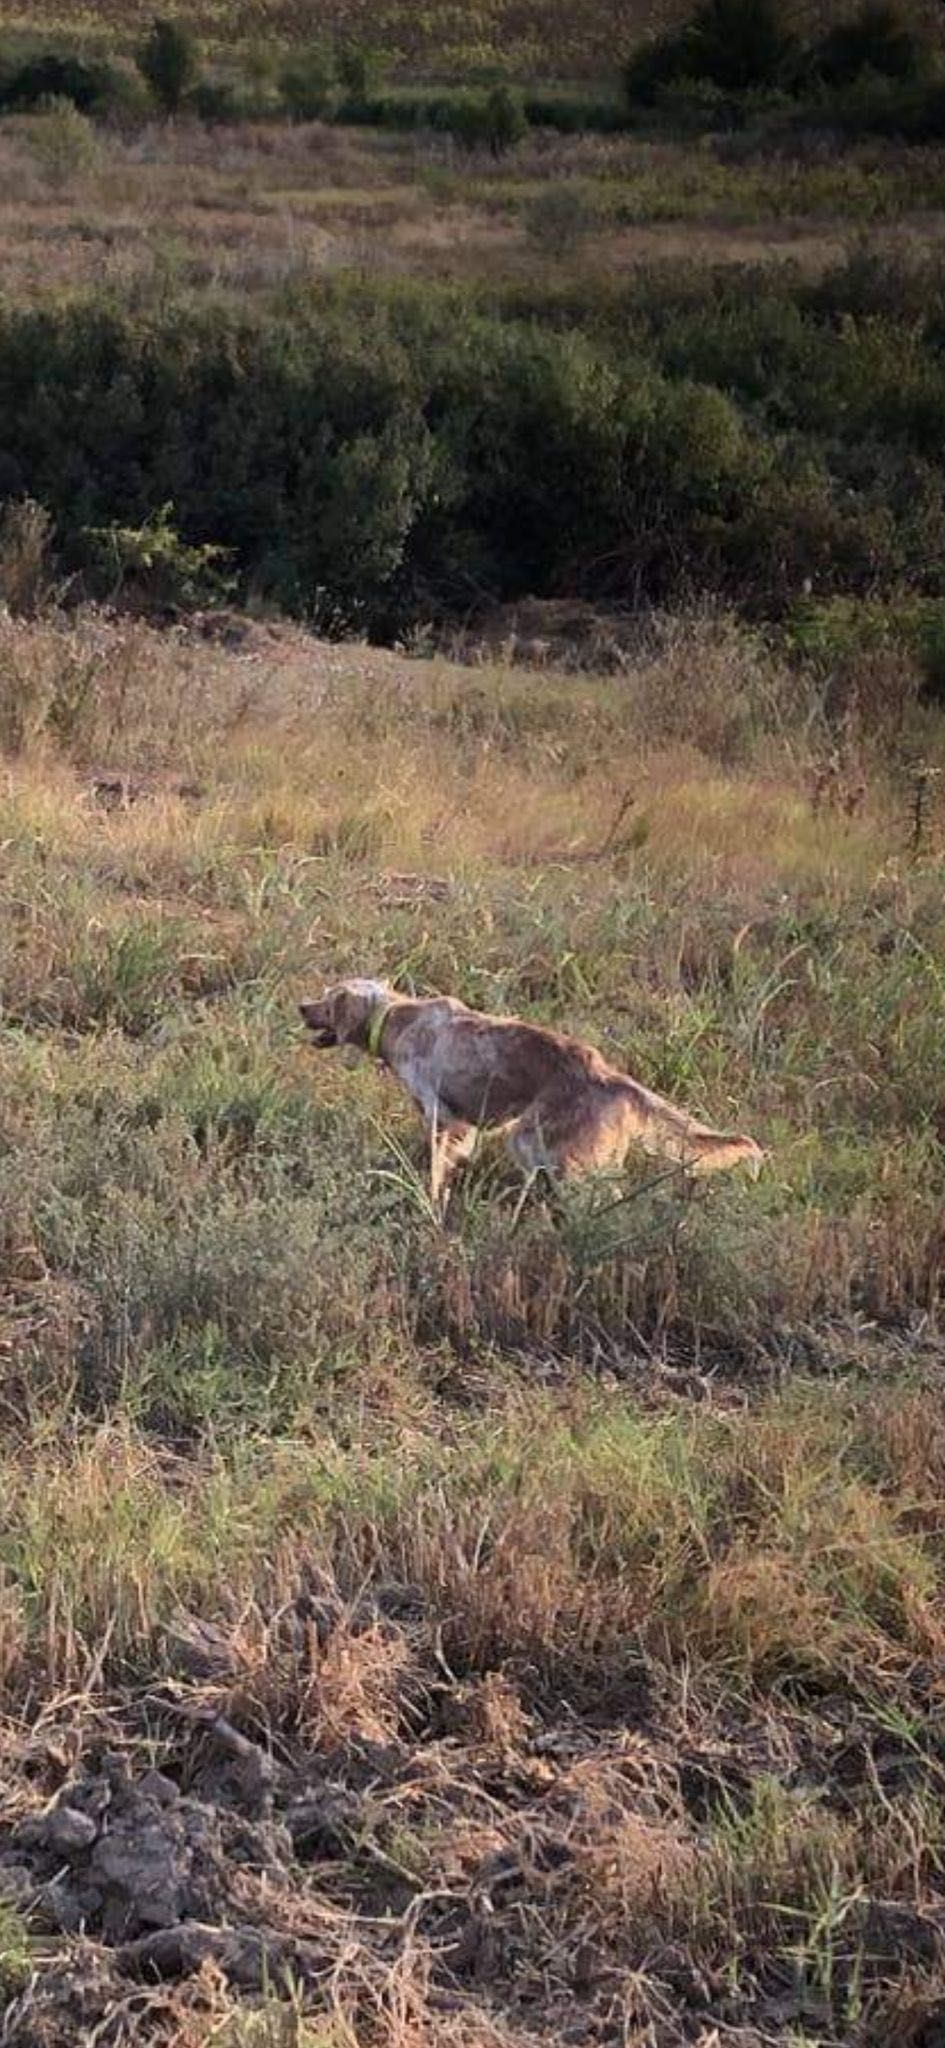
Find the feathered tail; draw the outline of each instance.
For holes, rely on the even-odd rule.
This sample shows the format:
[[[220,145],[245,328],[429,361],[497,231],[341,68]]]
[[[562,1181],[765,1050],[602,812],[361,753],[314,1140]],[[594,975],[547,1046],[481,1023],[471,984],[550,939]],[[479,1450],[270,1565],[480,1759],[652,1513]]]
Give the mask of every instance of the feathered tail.
[[[766,1156],[761,1146],[750,1136],[717,1131],[700,1123],[668,1101],[628,1078],[626,1085],[631,1093],[634,1112],[634,1136],[649,1154],[677,1161],[693,1174],[701,1177],[741,1164],[748,1164],[754,1178],[758,1177]]]

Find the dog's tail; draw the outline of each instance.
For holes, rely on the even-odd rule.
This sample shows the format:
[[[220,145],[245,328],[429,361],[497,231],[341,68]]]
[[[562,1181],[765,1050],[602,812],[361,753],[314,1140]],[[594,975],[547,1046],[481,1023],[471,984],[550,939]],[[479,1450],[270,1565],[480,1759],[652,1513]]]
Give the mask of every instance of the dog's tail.
[[[687,1113],[629,1078],[626,1084],[632,1097],[634,1136],[649,1154],[676,1161],[691,1173],[701,1177],[741,1164],[748,1164],[754,1178],[758,1177],[766,1156],[761,1146],[751,1136],[717,1131],[696,1121]]]

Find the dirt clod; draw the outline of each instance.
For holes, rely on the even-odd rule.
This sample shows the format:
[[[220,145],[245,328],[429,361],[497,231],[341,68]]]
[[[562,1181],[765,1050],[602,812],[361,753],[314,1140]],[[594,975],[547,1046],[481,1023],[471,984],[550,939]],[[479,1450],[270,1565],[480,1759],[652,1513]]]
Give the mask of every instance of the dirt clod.
[[[154,1929],[173,1929],[192,1919],[223,1917],[235,1872],[255,1868],[279,1884],[288,1881],[284,1854],[292,1852],[282,1831],[255,1829],[242,1817],[181,1793],[171,1779],[152,1769],[136,1782],[106,1762],[98,1771],[66,1787],[50,1809],[28,1817],[12,1830],[16,1867],[35,1881],[46,1921],[64,1931],[81,1926],[110,1942],[127,1942]]]

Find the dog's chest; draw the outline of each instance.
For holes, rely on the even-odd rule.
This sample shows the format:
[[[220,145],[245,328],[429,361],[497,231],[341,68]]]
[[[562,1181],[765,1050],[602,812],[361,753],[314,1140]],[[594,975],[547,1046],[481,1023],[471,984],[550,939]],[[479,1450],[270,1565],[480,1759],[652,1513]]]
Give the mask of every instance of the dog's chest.
[[[397,1045],[392,1064],[399,1079],[426,1116],[432,1116],[439,1103],[442,1090],[437,1042],[439,1035],[434,1025],[420,1021],[404,1033]]]

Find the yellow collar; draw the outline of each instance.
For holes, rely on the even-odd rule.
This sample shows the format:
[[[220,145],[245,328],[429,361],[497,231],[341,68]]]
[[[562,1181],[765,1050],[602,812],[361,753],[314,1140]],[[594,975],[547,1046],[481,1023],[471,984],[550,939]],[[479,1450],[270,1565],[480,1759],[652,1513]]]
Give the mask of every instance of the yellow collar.
[[[381,1003],[372,1011],[368,1027],[367,1042],[367,1050],[370,1056],[380,1058],[380,1041],[386,1021],[390,1011],[391,1005],[387,1003]]]

